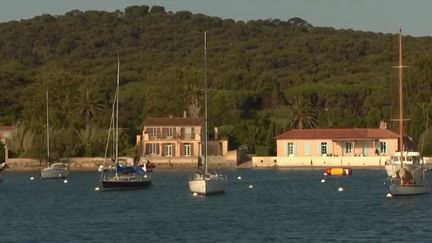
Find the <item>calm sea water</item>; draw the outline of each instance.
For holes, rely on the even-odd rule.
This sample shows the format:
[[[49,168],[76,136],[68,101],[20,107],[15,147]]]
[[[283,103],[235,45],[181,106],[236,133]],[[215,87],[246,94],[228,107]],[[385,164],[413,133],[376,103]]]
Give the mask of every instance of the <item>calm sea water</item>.
[[[154,242],[386,242],[390,241],[403,242],[432,242],[432,193],[420,196],[392,198],[386,198],[388,190],[384,184],[385,170],[355,170],[351,177],[326,177],[326,182],[321,184],[322,170],[246,169],[226,170],[228,181],[225,194],[203,197],[193,197],[188,189],[187,182],[190,171],[174,170],[156,170],[153,175],[153,186],[149,189],[133,191],[119,191],[97,192],[93,189],[98,185],[98,172],[73,172],[66,185],[60,180],[28,180],[37,173],[2,172],[2,176],[5,180],[0,186],[0,242]],[[343,192],[337,191],[340,186],[344,188]],[[243,180],[236,180],[239,175]]]

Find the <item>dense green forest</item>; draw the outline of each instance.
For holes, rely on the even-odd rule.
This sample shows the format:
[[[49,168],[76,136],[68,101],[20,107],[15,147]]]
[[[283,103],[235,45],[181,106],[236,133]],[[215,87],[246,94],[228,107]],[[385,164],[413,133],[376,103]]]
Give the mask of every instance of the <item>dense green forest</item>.
[[[131,6],[122,11],[111,12],[74,10],[60,16],[43,15],[27,20],[0,23],[0,125],[17,125],[18,129],[9,143],[16,156],[43,156],[45,121],[45,91],[49,89],[50,121],[53,137],[54,157],[103,155],[107,130],[109,126],[117,71],[117,52],[120,57],[120,99],[123,155],[133,153],[135,135],[141,132],[144,119],[148,117],[182,116],[185,110],[190,114],[203,104],[203,32],[208,31],[209,126],[217,126],[223,135],[229,137],[231,149],[246,145],[251,153],[273,154],[275,145],[274,136],[294,127],[378,127],[380,120],[386,121],[392,130],[397,131],[397,125],[389,120],[398,116],[397,97],[398,72],[392,66],[397,65],[398,49],[397,34],[388,34],[315,27],[301,18],[256,20],[246,22],[207,16],[186,11],[170,12],[159,6]],[[404,61],[409,67],[405,72],[406,116],[411,119],[406,126],[407,135],[411,135],[426,154],[432,154],[432,148],[428,133],[429,111],[432,107],[432,84],[429,80],[432,70],[432,38],[405,36],[404,41]]]

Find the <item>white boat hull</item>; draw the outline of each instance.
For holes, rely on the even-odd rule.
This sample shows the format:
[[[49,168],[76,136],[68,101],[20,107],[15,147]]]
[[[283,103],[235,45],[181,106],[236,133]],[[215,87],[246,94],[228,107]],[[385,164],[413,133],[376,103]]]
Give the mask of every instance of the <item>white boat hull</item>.
[[[425,185],[407,185],[391,184],[390,187],[390,193],[394,196],[414,195],[424,194],[428,192],[427,186]]]
[[[401,168],[399,164],[399,167],[393,175],[392,175],[390,187],[390,193],[394,196],[415,195],[424,194],[428,192],[428,188],[426,182],[425,174],[425,170],[424,166],[420,165],[415,165],[411,164],[409,165],[404,165],[405,173],[409,173],[410,177],[409,179],[400,174]],[[406,179],[404,181],[401,177]],[[392,166],[395,168],[395,165]]]
[[[56,163],[48,167],[44,168],[41,170],[40,177],[42,179],[63,179],[68,177],[69,175],[69,168],[67,165],[67,164],[60,163]]]
[[[395,175],[396,171],[398,171],[400,168],[400,164],[386,164],[385,167],[386,172],[388,177],[393,177],[391,176]]]
[[[193,178],[195,179],[189,181],[189,188],[192,193],[196,193],[202,195],[224,193],[225,187],[225,185],[224,178],[219,176],[213,176],[213,175],[209,177],[205,177]]]
[[[1,171],[6,168],[6,162],[2,162],[1,164],[0,162],[0,171]]]

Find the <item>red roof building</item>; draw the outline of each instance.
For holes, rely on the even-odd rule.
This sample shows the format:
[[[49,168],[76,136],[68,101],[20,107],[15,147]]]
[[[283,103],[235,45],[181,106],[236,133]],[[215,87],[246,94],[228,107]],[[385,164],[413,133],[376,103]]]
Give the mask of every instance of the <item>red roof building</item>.
[[[398,134],[384,128],[345,128],[341,129],[335,128],[327,129],[294,129],[286,132],[276,137],[277,145],[277,156],[309,156],[313,157],[320,156],[385,156],[392,155],[397,150],[398,140]]]

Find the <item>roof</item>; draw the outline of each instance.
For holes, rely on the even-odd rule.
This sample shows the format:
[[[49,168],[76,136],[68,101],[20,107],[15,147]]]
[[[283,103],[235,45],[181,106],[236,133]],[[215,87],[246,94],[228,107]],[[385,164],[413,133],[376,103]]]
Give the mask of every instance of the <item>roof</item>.
[[[199,118],[174,118],[170,117],[172,118],[147,118],[144,122],[144,126],[201,126],[203,121]]]
[[[373,128],[330,128],[328,129],[294,129],[284,133],[275,137],[277,139],[327,139],[338,140],[355,139],[359,140],[370,139],[380,139],[397,138],[400,136],[394,132],[387,129]]]

